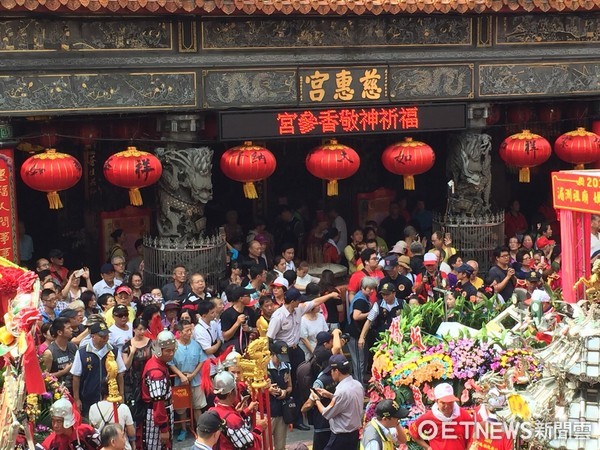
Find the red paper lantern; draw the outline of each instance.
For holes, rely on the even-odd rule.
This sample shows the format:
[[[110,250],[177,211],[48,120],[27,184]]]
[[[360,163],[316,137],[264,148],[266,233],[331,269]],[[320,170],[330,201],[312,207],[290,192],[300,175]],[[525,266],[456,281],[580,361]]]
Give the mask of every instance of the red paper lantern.
[[[21,177],[26,185],[35,190],[46,192],[50,207],[50,209],[58,209],[63,207],[58,192],[72,187],[80,180],[82,173],[82,168],[77,159],[70,155],[58,152],[54,149],[48,149],[46,152],[37,154],[27,159],[23,164],[20,171]]]
[[[385,168],[392,173],[403,176],[405,190],[415,190],[415,186],[414,175],[421,174],[431,169],[435,162],[435,154],[432,148],[428,145],[419,141],[414,141],[409,136],[402,142],[396,143],[386,148],[382,155],[382,162]]]
[[[558,137],[554,145],[554,150],[559,158],[570,163],[575,164],[575,169],[583,169],[585,165],[600,159],[600,136],[592,132],[587,132],[584,127],[580,127],[575,130],[564,134]]]
[[[152,154],[147,152],[138,150],[134,147],[130,146],[125,150],[110,156],[105,163],[103,169],[105,177],[108,181],[116,186],[129,189],[129,193],[130,203],[135,206],[141,206],[143,202],[139,189],[145,187],[152,185],[158,181],[162,173],[162,165],[159,159]]]
[[[254,145],[251,141],[246,141],[242,145],[234,147],[226,151],[222,156],[220,162],[221,169],[226,176],[236,181],[244,183],[243,188],[245,197],[251,199],[257,199],[258,195],[255,187],[254,182],[265,179],[272,175],[276,167],[276,160],[273,154],[267,149],[258,145]]]
[[[315,177],[328,180],[327,189],[327,196],[338,196],[338,185],[337,180],[348,178],[356,173],[360,165],[360,158],[354,149],[339,143],[335,139],[331,139],[326,143],[314,149],[307,155],[305,163],[308,171]]]
[[[519,182],[530,182],[530,168],[537,166],[547,161],[551,154],[551,147],[549,142],[544,138],[527,130],[523,130],[523,132],[515,134],[506,138],[502,143],[500,147],[500,156],[506,164],[519,168]]]

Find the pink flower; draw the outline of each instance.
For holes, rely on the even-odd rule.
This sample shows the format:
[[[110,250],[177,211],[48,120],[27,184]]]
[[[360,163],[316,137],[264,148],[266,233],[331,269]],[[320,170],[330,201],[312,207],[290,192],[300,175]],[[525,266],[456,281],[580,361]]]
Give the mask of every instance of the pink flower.
[[[394,400],[396,396],[396,395],[395,391],[390,388],[390,386],[385,386],[383,392],[384,398]]]
[[[370,402],[375,403],[379,402],[381,400],[381,396],[380,395],[375,389],[371,390],[369,396]]]

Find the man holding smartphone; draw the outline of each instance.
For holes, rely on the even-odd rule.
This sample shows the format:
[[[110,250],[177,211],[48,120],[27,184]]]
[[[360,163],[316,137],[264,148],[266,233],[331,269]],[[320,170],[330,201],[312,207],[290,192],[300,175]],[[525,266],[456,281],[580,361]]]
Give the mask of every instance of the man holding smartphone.
[[[364,391],[362,384],[358,381],[353,379],[351,373],[351,365],[344,355],[336,354],[329,359],[329,364],[324,373],[330,373],[333,380],[337,385],[333,394],[324,389],[312,390],[310,398],[324,418],[330,421],[331,434],[325,450],[348,450],[356,447],[359,439],[359,430],[362,424],[363,411]],[[323,405],[321,397],[331,398],[331,403],[327,406]]]

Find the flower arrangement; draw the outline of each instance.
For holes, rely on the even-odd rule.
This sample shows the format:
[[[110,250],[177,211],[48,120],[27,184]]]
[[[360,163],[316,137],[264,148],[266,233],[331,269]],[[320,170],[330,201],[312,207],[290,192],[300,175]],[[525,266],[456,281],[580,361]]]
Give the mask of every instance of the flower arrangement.
[[[493,361],[490,368],[503,376],[509,368],[515,368],[527,375],[532,380],[537,380],[541,378],[543,368],[542,363],[530,350],[522,349],[507,349],[496,356]]]
[[[36,441],[41,442],[51,431],[51,425],[50,408],[54,402],[64,396],[67,397],[70,391],[52,375],[44,371],[43,376],[46,388],[46,392],[41,395],[29,394],[26,399],[25,410],[29,423],[35,423],[34,433],[36,437]]]
[[[395,367],[391,373],[390,380],[393,384],[399,386],[403,385],[408,386],[420,386],[425,383],[437,380],[443,380],[451,378],[453,373],[453,362],[451,358],[445,354],[441,353],[432,353],[434,354],[423,355],[413,360],[409,360]]]

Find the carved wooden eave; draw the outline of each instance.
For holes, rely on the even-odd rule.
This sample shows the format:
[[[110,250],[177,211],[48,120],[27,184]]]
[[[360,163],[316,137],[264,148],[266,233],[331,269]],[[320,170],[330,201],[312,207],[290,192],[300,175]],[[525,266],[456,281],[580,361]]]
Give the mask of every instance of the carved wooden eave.
[[[292,14],[313,15],[368,15],[414,13],[453,13],[528,12],[536,11],[549,12],[587,11],[600,9],[600,0],[0,0],[0,11],[21,12],[33,11],[41,13],[45,12],[76,13],[103,13],[107,14],[122,13],[172,13],[181,14],[190,13],[202,15],[288,15]]]

